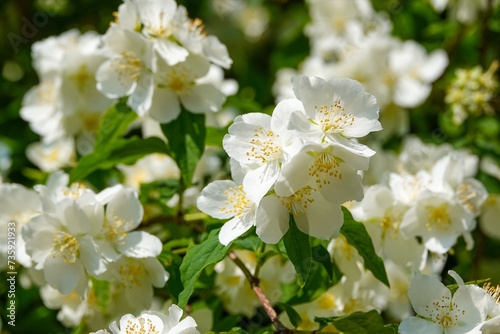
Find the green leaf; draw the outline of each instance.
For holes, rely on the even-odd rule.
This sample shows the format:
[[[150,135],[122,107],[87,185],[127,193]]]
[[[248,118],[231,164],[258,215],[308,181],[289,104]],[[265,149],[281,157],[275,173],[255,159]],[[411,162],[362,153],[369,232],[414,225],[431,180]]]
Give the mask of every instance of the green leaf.
[[[177,163],[180,169],[184,187],[188,187],[191,185],[194,172],[204,150],[206,134],[205,121],[205,116],[202,114],[194,114],[183,110],[178,118],[170,123],[161,125],[162,131],[168,139],[169,144],[170,154]]]
[[[287,314],[290,321],[295,328],[299,326],[302,321],[301,317],[295,309],[291,306],[285,303],[278,303],[279,306],[282,307]]]
[[[313,260],[309,236],[298,229],[294,220],[293,215],[290,215],[289,229],[283,238],[283,242],[286,252],[298,275],[299,279],[299,284],[302,288],[307,281],[311,270]]]
[[[183,285],[181,280],[180,267],[182,264],[182,258],[178,255],[173,253],[169,250],[166,250],[164,246],[164,249],[158,257],[158,259],[162,264],[170,275],[168,281],[167,279],[166,288],[169,293],[174,300],[174,304],[178,299],[180,294],[183,290]]]
[[[94,150],[97,151],[121,137],[128,129],[131,123],[137,118],[137,114],[126,104],[126,100],[122,99],[108,109],[103,116],[101,120],[94,144]]]
[[[149,199],[156,201],[165,202],[169,201],[179,190],[179,181],[175,179],[168,179],[148,183],[144,183],[140,185],[140,192],[139,192],[141,199],[145,201]]]
[[[138,137],[132,137],[130,138],[117,140],[109,145],[106,145],[101,151],[96,151],[81,158],[78,164],[70,173],[70,182],[81,180],[93,172],[99,169],[111,169],[120,163],[127,164],[132,164],[144,156],[153,153],[167,153],[167,148],[165,142],[157,137],[151,137],[146,139],[142,139]]]
[[[324,267],[330,279],[334,285],[339,281],[343,275],[340,270],[336,264],[332,259],[330,254],[326,248],[322,245],[317,245],[312,248],[313,259]]]
[[[92,287],[96,298],[97,304],[102,313],[105,314],[111,298],[110,288],[110,284],[108,281],[98,280],[92,277],[91,276]]]
[[[345,237],[348,243],[357,249],[358,252],[364,261],[364,267],[372,272],[376,278],[389,287],[389,282],[383,261],[376,253],[372,241],[363,224],[355,221],[347,208],[341,207],[344,215],[344,223],[340,231]]]
[[[209,265],[214,264],[224,259],[229,249],[229,245],[225,246],[220,243],[218,237],[219,229],[210,232],[207,239],[200,244],[189,247],[180,267],[181,280],[185,289],[179,294],[178,306],[182,308],[186,306],[188,301],[194,290],[197,279],[205,268]]]
[[[319,323],[323,327],[330,324],[334,326],[336,329],[345,334],[390,334],[395,333],[392,327],[386,327],[379,313],[375,309],[368,312],[355,312],[347,316],[324,318],[316,317],[315,321]]]
[[[211,145],[213,146],[222,147],[222,142],[224,137],[228,132],[228,127],[223,128],[207,127],[206,130],[206,145]]]

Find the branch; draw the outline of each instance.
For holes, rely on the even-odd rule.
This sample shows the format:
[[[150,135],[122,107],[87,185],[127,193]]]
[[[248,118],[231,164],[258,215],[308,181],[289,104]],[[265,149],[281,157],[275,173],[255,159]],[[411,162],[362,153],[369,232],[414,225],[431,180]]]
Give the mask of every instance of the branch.
[[[294,333],[286,327],[279,321],[278,316],[276,312],[267,298],[261,289],[259,285],[259,279],[250,273],[250,272],[243,262],[240,260],[234,251],[229,252],[229,258],[242,270],[250,285],[252,289],[257,296],[265,311],[276,329],[276,332],[281,333]]]

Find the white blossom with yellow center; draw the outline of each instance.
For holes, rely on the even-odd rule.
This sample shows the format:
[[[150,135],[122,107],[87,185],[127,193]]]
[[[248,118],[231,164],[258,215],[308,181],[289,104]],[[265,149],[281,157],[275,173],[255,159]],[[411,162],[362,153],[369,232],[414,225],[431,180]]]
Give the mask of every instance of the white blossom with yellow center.
[[[207,113],[219,111],[225,99],[225,95],[211,83],[198,83],[197,80],[202,78],[207,75],[210,67],[210,63],[205,57],[191,53],[185,60],[174,65],[169,65],[164,61],[159,59],[157,72],[155,76],[156,86],[154,90],[151,108],[148,115],[160,123],[167,123],[177,118],[181,111],[181,104],[186,109],[194,113]]]
[[[117,25],[112,25],[105,34],[104,39],[112,54],[110,58],[100,65],[96,73],[97,87],[99,91],[109,98],[115,98],[129,96],[127,103],[133,110],[141,116],[145,115],[151,106],[153,91],[153,74],[156,70],[156,60],[154,55],[152,43],[139,33],[130,30],[124,29]]]
[[[343,215],[339,204],[333,204],[325,199],[320,192],[310,188],[302,188],[291,195],[281,197],[275,194],[268,195],[261,200],[257,212],[257,233],[264,242],[274,244],[278,242],[285,234],[288,230],[290,221],[290,214],[292,214],[296,223],[298,228],[303,232],[312,236],[323,239],[329,239],[339,235],[340,228],[343,223]]]
[[[153,311],[144,311],[137,317],[131,314],[127,314],[121,317],[120,322],[114,321],[109,327],[112,334],[178,334],[182,333],[199,334],[196,322],[190,315],[181,320],[183,313],[183,311],[175,304],[169,307],[167,314]],[[105,329],[91,333],[94,334],[108,334],[109,332]]]
[[[441,193],[434,193],[427,190],[418,196],[415,203],[404,215],[400,228],[402,233],[405,238],[409,238],[417,236],[422,237],[426,248],[431,251],[442,254],[446,253],[455,243],[460,235],[466,237],[475,226],[474,215],[465,209],[458,203],[451,198]]]
[[[93,232],[98,230],[102,221],[94,219],[103,215],[95,214],[92,210],[99,210],[98,206],[83,206],[75,200],[70,198],[64,198],[52,207],[44,206],[44,213],[32,218],[22,230],[22,235],[26,243],[26,251],[31,257],[35,265],[35,269],[43,270],[46,282],[61,293],[66,294],[74,290],[82,297],[88,288],[88,274],[99,275],[105,271],[107,263],[101,256],[97,245],[93,237]],[[46,207],[55,211],[45,211]]]
[[[280,175],[276,183],[275,188],[276,193],[281,196],[289,196],[301,188],[308,187],[318,190],[323,196],[328,201],[339,205],[345,202],[353,200],[360,201],[363,197],[363,190],[360,176],[356,173],[361,169],[368,169],[368,158],[354,154],[342,146],[337,144],[313,144],[305,145],[300,152],[293,157],[284,165]]]
[[[219,180],[211,183],[204,188],[200,196],[197,200],[197,206],[200,210],[217,219],[231,219],[224,224],[219,235],[219,239],[222,244],[227,245],[232,241],[240,236],[256,224],[256,211],[258,203],[251,199],[243,185],[239,185],[230,180]]]
[[[366,157],[372,156],[375,152],[366,146],[358,143],[352,139],[363,137],[373,131],[378,131],[382,129],[378,120],[379,110],[375,97],[367,93],[359,82],[348,78],[337,78],[327,81],[317,77],[295,76],[292,80],[294,91],[296,97],[293,110],[288,128],[292,130],[300,137],[318,144],[325,143],[336,143],[343,146],[348,150],[355,154]],[[292,103],[283,101],[279,103]]]
[[[97,194],[96,198],[102,205],[106,205],[106,213],[101,232],[96,239],[101,251],[102,255],[109,260],[114,261],[118,259],[121,255],[137,258],[155,257],[160,254],[162,247],[161,241],[156,236],[144,231],[132,231],[140,225],[142,220],[144,210],[138,198],[137,192],[132,189],[124,187],[121,184],[108,188]]]
[[[229,156],[235,160],[246,171],[243,180],[243,184],[250,194],[257,198],[261,198],[270,190],[280,174],[282,164],[284,164],[300,150],[302,143],[299,139],[293,136],[286,128],[287,123],[291,110],[287,108],[277,108],[274,111],[272,116],[260,113],[251,113],[240,116],[236,118],[234,123],[228,128],[229,134],[224,137],[223,146]]]
[[[424,333],[432,334],[475,333],[482,333],[474,328],[486,319],[486,309],[484,293],[481,292],[479,287],[471,285],[465,285],[460,277],[453,270],[448,273],[453,276],[457,281],[459,287],[454,294],[436,278],[431,276],[423,275],[417,272],[412,280],[408,294],[409,298],[417,316],[412,316],[403,320],[399,327],[399,333],[405,334]]]

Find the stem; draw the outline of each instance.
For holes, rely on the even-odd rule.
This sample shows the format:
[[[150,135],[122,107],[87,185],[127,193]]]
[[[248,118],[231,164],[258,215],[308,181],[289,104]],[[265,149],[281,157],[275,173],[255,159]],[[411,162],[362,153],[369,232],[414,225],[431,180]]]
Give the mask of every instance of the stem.
[[[248,269],[242,261],[238,257],[234,251],[229,252],[229,258],[242,270],[250,285],[252,289],[259,299],[265,311],[269,317],[275,328],[277,333],[294,333],[286,327],[279,321],[278,316],[276,312],[267,298],[261,289],[259,285],[259,280],[257,276],[252,275]]]

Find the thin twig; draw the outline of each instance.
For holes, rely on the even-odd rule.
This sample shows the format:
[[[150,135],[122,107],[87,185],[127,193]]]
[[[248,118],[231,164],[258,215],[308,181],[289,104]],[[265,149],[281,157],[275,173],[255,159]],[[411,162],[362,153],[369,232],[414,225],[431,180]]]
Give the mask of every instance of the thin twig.
[[[265,311],[269,317],[275,328],[277,333],[294,333],[286,327],[279,321],[278,316],[276,312],[272,306],[270,302],[261,289],[259,285],[259,279],[253,275],[251,273],[242,261],[238,257],[234,251],[229,252],[229,258],[242,270],[245,276],[250,284],[252,289],[257,296]]]

